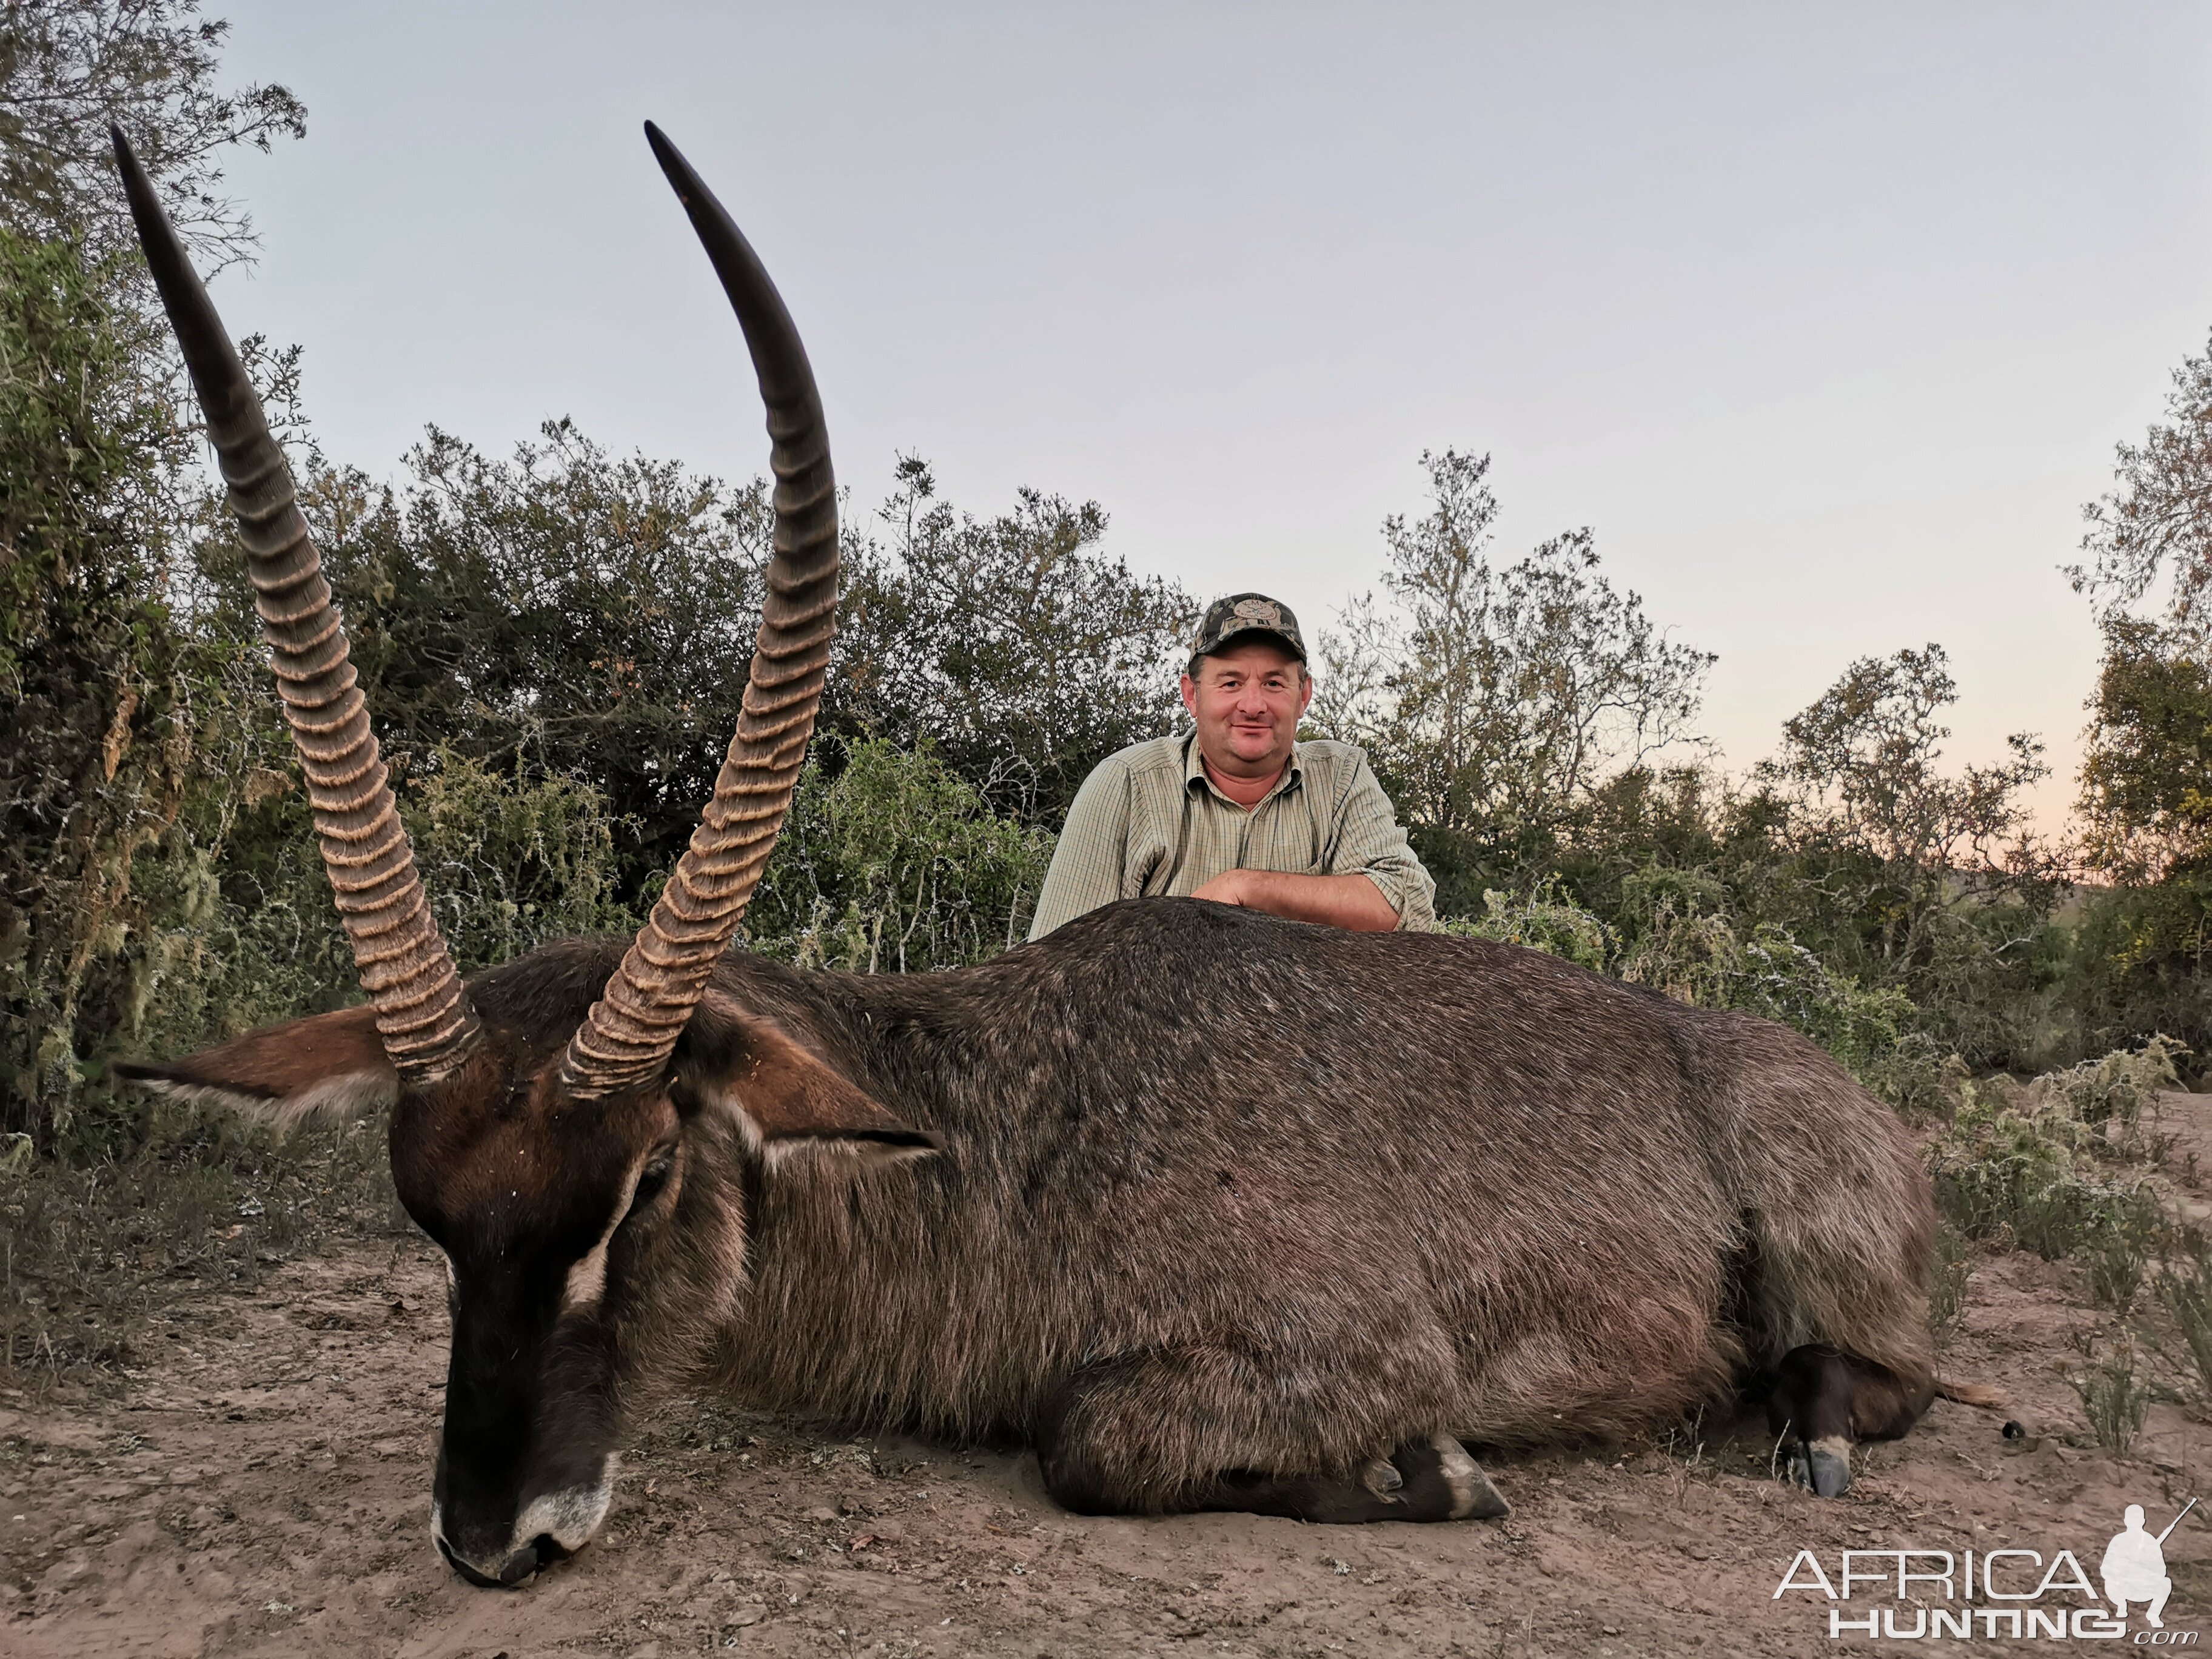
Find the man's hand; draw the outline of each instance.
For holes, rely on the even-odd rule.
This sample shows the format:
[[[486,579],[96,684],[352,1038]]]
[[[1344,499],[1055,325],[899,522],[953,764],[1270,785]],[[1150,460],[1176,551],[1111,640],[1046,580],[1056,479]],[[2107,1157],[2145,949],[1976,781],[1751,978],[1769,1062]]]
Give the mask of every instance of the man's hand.
[[[1395,931],[1399,926],[1400,916],[1371,878],[1360,872],[1321,876],[1234,869],[1195,889],[1192,896],[1217,902],[1255,908],[1291,919],[1358,931]]]

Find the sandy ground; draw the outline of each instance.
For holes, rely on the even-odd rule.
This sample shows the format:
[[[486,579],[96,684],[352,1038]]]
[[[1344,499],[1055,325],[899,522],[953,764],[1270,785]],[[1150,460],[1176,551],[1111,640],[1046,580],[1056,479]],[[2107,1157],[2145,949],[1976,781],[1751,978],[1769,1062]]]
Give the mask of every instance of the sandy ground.
[[[441,1275],[423,1245],[347,1245],[273,1271],[250,1292],[209,1291],[167,1307],[133,1338],[137,1362],[112,1391],[0,1398],[0,1651],[17,1659],[51,1655],[668,1655],[705,1652],[879,1655],[1792,1654],[1920,1651],[1926,1644],[1828,1634],[1828,1602],[1816,1592],[1773,1595],[1799,1549],[1812,1549],[1832,1578],[1843,1550],[2071,1549],[2092,1575],[2127,1503],[2146,1505],[2154,1531],[2207,1484],[2212,1440],[2205,1419],[2160,1402],[2127,1459],[2094,1450],[2064,1371],[2110,1319],[2088,1306],[2075,1269],[2018,1252],[1978,1257],[1962,1328],[1947,1352],[1947,1373],[2002,1386],[2028,1434],[2007,1439],[1996,1416],[1941,1401],[1908,1441],[1871,1449],[1848,1497],[1822,1503],[1771,1479],[1768,1449],[1754,1429],[1488,1463],[1515,1511],[1504,1522],[1327,1528],[1231,1514],[1144,1521],[1071,1516],[1042,1494],[1033,1459],[832,1434],[705,1405],[662,1417],[641,1435],[599,1540],[516,1592],[470,1589],[439,1562],[427,1526],[446,1334]],[[2212,1628],[2212,1534],[2201,1508],[2167,1541],[2172,1632]],[[2212,1097],[2172,1097],[2178,1173],[2212,1194]],[[1911,1629],[1915,1608],[1861,1587],[1855,1616],[1887,1606]],[[1945,1650],[2017,1645],[1979,1636]]]

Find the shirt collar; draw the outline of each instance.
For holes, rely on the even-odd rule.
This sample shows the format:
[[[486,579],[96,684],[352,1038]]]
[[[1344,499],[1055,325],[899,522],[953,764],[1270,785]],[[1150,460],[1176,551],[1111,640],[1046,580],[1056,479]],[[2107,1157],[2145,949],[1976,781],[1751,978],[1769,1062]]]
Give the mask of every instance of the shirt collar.
[[[1203,789],[1227,802],[1206,774],[1194,726],[1183,740],[1185,790]],[[1273,799],[1302,785],[1303,770],[1300,747],[1294,738],[1291,754],[1280,777],[1265,797],[1250,810],[1256,811]]]

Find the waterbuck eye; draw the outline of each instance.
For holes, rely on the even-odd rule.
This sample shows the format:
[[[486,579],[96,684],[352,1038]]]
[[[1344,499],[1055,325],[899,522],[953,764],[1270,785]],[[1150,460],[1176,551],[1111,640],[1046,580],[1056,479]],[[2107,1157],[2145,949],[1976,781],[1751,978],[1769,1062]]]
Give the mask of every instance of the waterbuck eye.
[[[674,1158],[672,1151],[657,1154],[648,1161],[640,1174],[627,1214],[634,1216],[651,1202],[665,1188],[672,1170]]]

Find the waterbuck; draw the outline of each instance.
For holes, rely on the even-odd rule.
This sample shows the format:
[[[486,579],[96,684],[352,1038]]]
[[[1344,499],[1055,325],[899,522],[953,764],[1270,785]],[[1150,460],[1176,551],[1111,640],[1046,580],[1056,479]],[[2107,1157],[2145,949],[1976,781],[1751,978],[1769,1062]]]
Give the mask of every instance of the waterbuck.
[[[650,125],[647,133],[737,311],[769,413],[777,523],[762,624],[737,732],[691,844],[635,940],[561,942],[463,980],[428,908],[287,468],[220,321],[120,134],[116,147],[132,210],[228,480],[327,866],[368,1000],[125,1073],[181,1097],[241,1103],[277,1116],[386,1104],[397,1192],[447,1261],[453,1336],[432,1518],[438,1548],[473,1582],[514,1584],[587,1540],[605,1514],[626,1419],[642,1399],[703,1389],[860,1426],[1033,1443],[1051,1494],[1075,1510],[1145,1514],[1225,1507],[1338,1522],[1502,1515],[1504,1504],[1467,1450],[1615,1436],[1748,1390],[1793,1446],[1800,1480],[1826,1496],[1847,1485],[1852,1443],[1905,1432],[1935,1392],[1924,1292],[1932,1227],[1929,1186],[1899,1122],[1805,1040],[1766,1021],[1681,1006],[1527,950],[1450,937],[1345,933],[1188,898],[1117,903],[977,968],[906,976],[805,973],[728,949],[785,815],[828,667],[837,579],[836,498],[818,397],[795,329],[752,250],[679,154]]]

